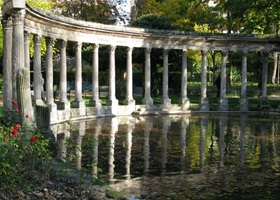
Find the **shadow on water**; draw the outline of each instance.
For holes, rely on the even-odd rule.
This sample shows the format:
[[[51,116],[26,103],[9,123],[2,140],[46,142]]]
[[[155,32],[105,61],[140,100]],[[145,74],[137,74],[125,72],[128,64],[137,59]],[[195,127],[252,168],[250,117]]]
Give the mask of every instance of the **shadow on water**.
[[[93,120],[74,122],[77,130],[70,130],[67,124],[54,125],[52,128],[55,132],[57,144],[57,156],[63,160],[72,152],[75,156],[73,164],[76,168],[84,170],[90,175],[104,179],[114,188],[138,199],[262,199],[280,199],[279,189],[280,183],[280,121],[277,117],[250,115],[216,114],[198,115],[186,115],[131,117],[98,118]],[[65,142],[69,138],[76,148]]]

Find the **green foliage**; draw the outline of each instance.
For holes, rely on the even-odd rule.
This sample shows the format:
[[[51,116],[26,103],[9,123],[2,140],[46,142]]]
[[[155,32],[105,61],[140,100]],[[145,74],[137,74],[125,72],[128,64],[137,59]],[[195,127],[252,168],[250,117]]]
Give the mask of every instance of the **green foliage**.
[[[36,128],[32,127],[28,127],[27,130],[21,127],[20,124],[16,124],[11,121],[10,115],[6,115],[1,119],[0,140],[0,179],[1,177],[0,187],[5,193],[9,193],[15,190],[23,190],[27,191],[31,190],[35,186],[46,182],[48,179],[51,173],[49,173],[50,169],[49,162],[51,158],[51,154],[49,150],[49,139],[43,137],[43,136]]]

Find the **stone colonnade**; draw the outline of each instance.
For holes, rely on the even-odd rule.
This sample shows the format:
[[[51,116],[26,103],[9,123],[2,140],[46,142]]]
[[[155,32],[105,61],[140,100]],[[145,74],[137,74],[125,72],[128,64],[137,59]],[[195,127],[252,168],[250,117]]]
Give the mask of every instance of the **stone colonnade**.
[[[4,7],[3,18],[4,40],[4,109],[12,109],[12,100],[17,98],[15,76],[19,67],[24,67],[30,69],[30,58],[29,51],[30,37],[33,36],[34,48],[33,66],[34,72],[34,103],[42,103],[41,76],[42,71],[41,66],[41,46],[42,38],[45,38],[46,44],[46,99],[45,103],[50,107],[52,122],[69,119],[75,117],[87,116],[120,115],[129,114],[140,110],[144,114],[155,112],[174,113],[174,112],[181,113],[188,112],[190,104],[187,93],[187,53],[188,49],[200,50],[202,55],[201,92],[200,111],[209,111],[209,102],[207,96],[207,61],[206,57],[209,50],[214,50],[221,51],[222,56],[221,77],[221,90],[219,104],[219,110],[224,111],[228,111],[228,103],[226,95],[226,67],[227,55],[229,51],[243,51],[242,60],[242,76],[240,106],[240,111],[248,111],[248,102],[246,94],[247,74],[247,55],[248,51],[264,51],[263,63],[262,98],[267,98],[267,91],[266,86],[267,82],[268,54],[270,50],[278,45],[267,46],[267,41],[255,39],[250,43],[244,44],[243,38],[239,41],[233,40],[234,44],[229,47],[229,37],[225,36],[215,40],[216,43],[209,42],[207,37],[195,36],[192,38],[188,35],[165,35],[159,31],[154,34],[163,34],[165,39],[158,41],[158,37],[154,37],[153,34],[149,34],[143,38],[146,30],[131,28],[119,28],[115,26],[108,26],[106,30],[111,32],[111,36],[101,30],[106,29],[105,25],[87,24],[93,30],[84,32],[85,22],[79,22],[72,19],[65,18],[65,21],[57,17],[55,19],[43,14],[38,13],[25,5],[14,5],[14,9]],[[169,97],[168,90],[168,61],[169,51],[173,49],[182,49],[181,97],[179,105],[174,107]],[[144,96],[142,102],[142,106],[135,105],[135,101],[133,98],[133,86],[132,53],[134,48],[145,48],[145,75]],[[151,52],[153,48],[159,48],[163,49],[163,78],[162,105],[155,107],[151,94]],[[81,48],[84,43],[92,43],[93,51],[92,76],[92,98],[90,101],[91,108],[87,108],[82,97],[82,53]],[[118,46],[127,46],[127,75],[125,105],[121,107],[116,97],[116,81],[115,74],[116,70],[115,61],[115,51]],[[99,65],[99,45],[108,45],[110,49],[109,62],[109,95],[105,106],[102,106],[99,94],[99,83],[98,79]],[[76,57],[75,100],[71,105],[67,98],[67,76],[66,49],[68,41],[75,42]],[[53,72],[53,51],[52,46],[54,41],[59,42],[60,58],[60,72],[59,89],[60,97],[58,102],[54,103]],[[100,33],[95,30],[101,25]],[[58,22],[63,21],[63,24],[54,24]],[[120,29],[119,32],[110,29]],[[175,42],[170,39],[175,37]],[[70,109],[71,106],[78,109]],[[74,23],[76,28],[71,27]],[[136,39],[130,40],[133,36]],[[120,31],[123,35],[118,35]],[[77,26],[78,23],[83,25]],[[200,42],[194,43],[199,40]]]

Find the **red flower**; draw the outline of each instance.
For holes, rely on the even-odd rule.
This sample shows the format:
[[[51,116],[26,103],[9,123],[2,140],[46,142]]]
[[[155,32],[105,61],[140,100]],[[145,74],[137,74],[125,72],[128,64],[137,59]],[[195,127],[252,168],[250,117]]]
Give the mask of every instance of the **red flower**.
[[[36,143],[37,142],[37,138],[34,136],[30,138],[31,142]]]
[[[17,100],[15,98],[12,102],[13,105],[16,105],[17,104]]]
[[[6,135],[6,139],[10,139],[10,136],[8,135]]]
[[[19,130],[20,130],[20,126],[21,128],[20,124],[16,124],[14,127],[14,129]]]
[[[15,129],[13,129],[12,134],[14,137],[18,137],[18,131]]]
[[[28,114],[24,117],[29,118],[29,115]]]
[[[16,107],[15,112],[17,112],[18,114],[19,110],[18,107],[17,109]]]

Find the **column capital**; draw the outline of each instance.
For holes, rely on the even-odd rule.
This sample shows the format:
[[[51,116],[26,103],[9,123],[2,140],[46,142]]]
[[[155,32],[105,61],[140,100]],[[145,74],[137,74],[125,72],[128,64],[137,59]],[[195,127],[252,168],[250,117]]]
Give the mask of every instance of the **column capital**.
[[[247,56],[248,54],[248,50],[246,49],[242,51],[243,56]]]
[[[111,45],[110,48],[110,53],[114,53],[116,49],[116,45]]]
[[[165,48],[163,50],[163,55],[166,56],[168,55],[170,50]]]
[[[41,39],[42,37],[41,36],[36,34],[37,35],[34,35],[33,39],[34,43],[41,43]]]
[[[13,23],[12,19],[13,19],[11,15],[5,15],[4,17],[3,15],[2,24],[4,29],[12,29],[12,25]]]
[[[92,46],[93,50],[97,50],[98,51],[100,45],[96,43],[92,44]]]
[[[209,50],[204,50],[206,49],[202,50],[201,51],[202,55],[205,56],[207,55],[208,51]]]
[[[269,51],[267,50],[263,50],[262,53],[263,58],[264,57],[268,57],[269,53]]]
[[[183,49],[183,51],[182,49],[183,53],[187,53],[188,51],[188,49]]]
[[[45,40],[47,45],[52,45],[52,44],[54,40],[54,38],[50,37],[46,37]]]
[[[133,50],[134,47],[127,47],[126,51],[127,49],[127,54],[131,54]]]
[[[26,12],[25,9],[20,9],[22,10],[18,10],[14,12],[13,11],[12,17],[13,15],[13,23],[16,24],[22,24],[24,21],[25,16]]]
[[[227,56],[228,55],[228,51],[224,50],[222,50],[221,53],[222,56]]]
[[[60,39],[59,42],[59,47],[62,48],[66,48],[67,42],[68,41],[64,39]]]
[[[82,42],[75,42],[75,50],[81,49],[82,45]]]
[[[148,47],[146,48],[145,49],[145,54],[150,54],[152,49],[153,48]]]

